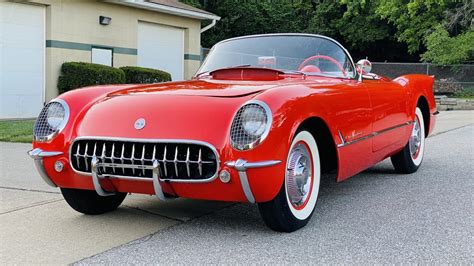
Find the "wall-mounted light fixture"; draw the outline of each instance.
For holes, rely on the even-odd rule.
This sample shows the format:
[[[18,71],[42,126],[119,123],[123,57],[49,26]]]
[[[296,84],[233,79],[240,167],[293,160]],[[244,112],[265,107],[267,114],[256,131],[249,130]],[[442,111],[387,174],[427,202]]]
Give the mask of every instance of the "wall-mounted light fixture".
[[[110,24],[112,19],[110,18],[112,17],[100,16],[99,19],[99,23],[102,25],[108,25]]]

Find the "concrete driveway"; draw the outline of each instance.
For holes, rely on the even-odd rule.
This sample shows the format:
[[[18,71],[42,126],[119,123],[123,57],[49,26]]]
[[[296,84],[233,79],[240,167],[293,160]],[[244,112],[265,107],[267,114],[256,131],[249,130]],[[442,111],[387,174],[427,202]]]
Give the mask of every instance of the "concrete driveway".
[[[30,145],[24,144],[0,143],[0,262],[5,263],[108,263],[257,263],[392,263],[455,262],[474,263],[473,251],[474,224],[473,211],[474,171],[472,163],[474,159],[474,111],[453,111],[440,113],[435,134],[427,140],[427,148],[423,165],[417,173],[410,175],[396,175],[387,160],[339,185],[329,175],[323,182],[315,216],[306,228],[291,234],[280,234],[269,230],[263,225],[255,205],[183,200],[163,203],[150,196],[130,195],[118,211],[98,216],[85,216],[74,211],[65,203],[57,189],[47,186],[36,173],[32,161],[25,155]]]

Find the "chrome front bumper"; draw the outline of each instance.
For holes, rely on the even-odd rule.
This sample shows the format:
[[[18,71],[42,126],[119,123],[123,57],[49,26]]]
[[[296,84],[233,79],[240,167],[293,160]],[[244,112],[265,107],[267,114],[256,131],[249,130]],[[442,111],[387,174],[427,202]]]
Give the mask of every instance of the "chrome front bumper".
[[[53,187],[57,187],[56,185],[50,178],[47,174],[44,167],[43,162],[43,158],[46,157],[50,157],[57,156],[63,154],[62,152],[50,151],[43,151],[43,150],[39,148],[35,148],[35,149],[29,151],[28,154],[34,161],[36,167],[40,175],[45,182],[49,185]]]
[[[249,162],[243,159],[239,159],[235,161],[229,161],[225,163],[226,166],[237,170],[238,172],[243,191],[247,199],[251,203],[256,203],[255,198],[251,190],[247,174],[248,169],[274,166],[282,162],[278,160],[271,160],[255,162]],[[57,156],[63,154],[63,152],[51,151],[44,151],[38,147],[29,151],[28,154],[33,160],[34,158],[35,165],[42,179],[49,185],[53,187],[57,187],[55,183],[49,177],[45,170],[43,162],[43,158]],[[108,196],[113,195],[116,193],[106,191],[102,188],[99,181],[100,177],[97,170],[102,165],[95,156],[93,156],[92,163],[92,179],[95,191],[101,196]],[[153,171],[153,176],[152,180],[156,196],[162,201],[169,200],[163,193],[159,179],[160,173],[158,165],[158,161],[155,160],[152,166],[146,166]]]

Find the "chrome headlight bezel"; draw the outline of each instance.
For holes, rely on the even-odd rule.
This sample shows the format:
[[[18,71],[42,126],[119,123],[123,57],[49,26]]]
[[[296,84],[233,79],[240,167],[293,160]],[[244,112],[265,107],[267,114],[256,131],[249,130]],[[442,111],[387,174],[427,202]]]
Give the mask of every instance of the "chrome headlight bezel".
[[[64,100],[60,99],[54,99],[47,104],[42,110],[36,119],[33,131],[33,135],[34,141],[39,142],[44,142],[48,141],[52,139],[60,133],[66,126],[69,120],[70,112],[68,104]],[[49,110],[50,107],[59,104],[63,109],[64,114],[61,122],[57,126],[53,127],[50,124],[48,120]]]
[[[235,149],[241,151],[249,150],[254,148],[265,140],[269,133],[272,123],[272,114],[271,110],[267,104],[262,101],[258,100],[250,100],[242,105],[238,110],[234,116],[231,126],[230,133],[230,138],[231,146]],[[244,119],[242,116],[244,115],[244,111],[249,108],[255,108],[256,106],[259,110],[259,111],[263,113],[265,118],[265,123],[263,132],[259,136],[248,133],[245,129],[243,123]]]

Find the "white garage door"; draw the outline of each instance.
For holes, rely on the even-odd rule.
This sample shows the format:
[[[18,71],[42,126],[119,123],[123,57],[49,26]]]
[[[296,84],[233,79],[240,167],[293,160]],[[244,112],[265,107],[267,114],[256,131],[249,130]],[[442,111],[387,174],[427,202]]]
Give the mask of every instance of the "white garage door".
[[[4,2],[0,2],[0,96],[0,118],[27,118],[36,117],[39,113],[43,105],[44,93],[44,67],[45,45],[45,8],[41,6]]]
[[[183,70],[184,72],[184,30],[179,28],[172,27],[149,23],[143,22],[139,22],[138,27],[138,66],[153,68],[163,70],[170,73],[173,81],[184,79]]]

